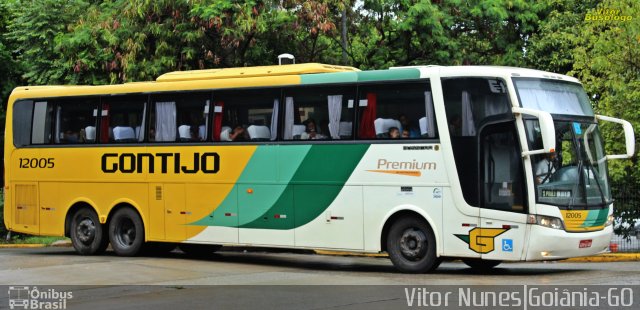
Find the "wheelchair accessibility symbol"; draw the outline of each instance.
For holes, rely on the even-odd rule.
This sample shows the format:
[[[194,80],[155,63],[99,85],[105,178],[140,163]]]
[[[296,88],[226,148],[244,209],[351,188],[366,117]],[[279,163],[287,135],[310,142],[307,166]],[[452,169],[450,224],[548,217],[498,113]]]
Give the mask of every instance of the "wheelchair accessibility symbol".
[[[507,252],[513,252],[513,240],[511,239],[502,239],[502,251]]]

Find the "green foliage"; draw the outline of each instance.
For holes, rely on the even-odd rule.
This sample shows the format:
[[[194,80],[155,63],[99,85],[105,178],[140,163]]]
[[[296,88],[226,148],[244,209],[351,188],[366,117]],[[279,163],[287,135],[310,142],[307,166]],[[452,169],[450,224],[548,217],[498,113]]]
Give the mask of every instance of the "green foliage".
[[[577,40],[578,46],[573,49],[574,57],[573,69],[569,73],[579,78],[584,84],[587,91],[593,99],[596,112],[628,120],[633,124],[637,134],[640,128],[640,70],[640,19],[636,18],[630,21],[607,21],[585,22],[581,28],[581,33]],[[601,3],[589,13],[596,14],[598,9],[620,10],[621,14],[632,16],[640,16],[640,3],[636,1],[624,0],[608,0]],[[606,126],[603,130],[603,136],[607,144],[607,153],[625,153],[623,132],[619,126]],[[615,179],[619,179],[628,173],[640,176],[640,172],[636,157],[631,161],[610,161],[611,176]],[[636,134],[636,146],[640,141],[640,135]]]

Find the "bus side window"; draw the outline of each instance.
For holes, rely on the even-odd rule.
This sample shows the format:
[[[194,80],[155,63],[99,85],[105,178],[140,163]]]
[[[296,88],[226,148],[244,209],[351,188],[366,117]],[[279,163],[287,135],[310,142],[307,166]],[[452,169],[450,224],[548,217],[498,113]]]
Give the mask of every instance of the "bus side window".
[[[285,107],[283,140],[322,140],[331,139],[335,140],[352,138],[353,114],[353,103],[355,99],[355,87],[351,86],[313,87],[293,88],[285,91]]]
[[[210,140],[211,127],[210,106],[211,92],[190,92],[188,93],[166,93],[153,95],[152,99],[149,135],[149,141],[162,142],[189,142],[206,141]]]
[[[34,106],[33,101],[27,100],[22,100],[14,103],[13,110],[13,142],[16,147],[26,146],[32,144],[30,143],[31,133],[31,117],[33,112]]]
[[[439,136],[435,122],[432,94],[428,83],[412,83],[403,83],[367,85],[361,86],[358,98],[358,103],[360,115],[359,130],[358,139],[434,139]]]
[[[280,101],[281,89],[257,89],[255,90],[233,90],[229,91],[223,90],[214,92],[213,97],[213,102],[214,116],[212,130],[213,140],[223,142],[258,141],[273,141],[277,139],[278,127],[278,112],[280,109]]]
[[[53,122],[54,123],[53,138],[55,144],[95,143],[95,130],[97,123],[97,115],[98,99],[90,97],[79,97],[75,98],[63,98],[54,100],[50,107],[43,105],[36,105],[36,109],[43,112],[45,121],[44,126],[44,136],[39,137],[33,136],[44,143],[48,142],[49,138],[46,132],[49,122],[46,121],[46,115],[53,114],[55,118]],[[36,117],[43,117],[38,115],[34,115],[34,123]]]
[[[117,143],[133,143],[143,141],[145,133],[147,120],[146,121],[147,96],[143,95],[138,95],[132,96],[114,96],[103,98],[100,134],[102,142]]]

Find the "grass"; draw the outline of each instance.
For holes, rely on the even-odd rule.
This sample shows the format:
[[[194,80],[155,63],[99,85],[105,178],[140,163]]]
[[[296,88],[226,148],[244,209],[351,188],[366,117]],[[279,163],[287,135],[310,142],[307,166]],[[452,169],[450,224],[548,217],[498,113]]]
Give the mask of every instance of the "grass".
[[[3,235],[1,240],[0,238],[0,244],[43,244],[48,246],[57,241],[62,240],[70,240],[65,237],[56,237],[42,236],[20,235],[14,235],[8,242]]]

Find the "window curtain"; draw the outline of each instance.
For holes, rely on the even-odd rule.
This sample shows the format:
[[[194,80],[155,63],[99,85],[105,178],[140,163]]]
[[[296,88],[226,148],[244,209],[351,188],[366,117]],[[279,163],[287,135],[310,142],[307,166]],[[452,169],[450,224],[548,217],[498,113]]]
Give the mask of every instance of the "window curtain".
[[[462,94],[462,136],[475,136],[476,132],[473,113],[471,98],[470,94],[467,91],[463,91]]]
[[[433,101],[431,92],[427,91],[425,93],[424,91],[425,97],[426,112],[427,124],[427,137],[430,138],[434,138],[435,136],[435,117]]]
[[[286,105],[285,109],[284,130],[284,134],[283,139],[285,140],[289,140],[293,139],[294,112],[294,102],[293,97],[286,97],[285,103]]]
[[[221,133],[223,116],[224,106],[224,102],[220,101],[214,104],[214,124],[213,133],[214,141],[220,141],[221,139],[220,137]]]
[[[176,141],[176,106],[175,102],[156,102],[156,141]]]
[[[62,135],[61,128],[61,117],[62,107],[58,106],[57,109],[56,116],[55,135],[55,143],[60,143],[60,139]]]
[[[528,108],[545,111],[556,114],[583,115],[584,113],[581,109],[580,101],[576,94],[572,92],[564,91],[530,88],[520,87],[518,92],[524,108]]]
[[[484,98],[485,104],[484,103],[485,111],[485,117],[495,115],[503,114],[509,112],[509,103],[505,95],[498,95],[500,96],[493,95],[491,96],[489,95]]]
[[[147,104],[145,101],[143,110],[142,121],[140,127],[140,129],[135,133],[139,136],[137,138],[140,142],[144,140],[144,134],[146,127],[146,116]]]
[[[364,110],[362,114],[362,118],[359,125],[359,139],[372,139],[376,138],[374,123],[377,113],[377,94],[373,93],[367,93],[367,105]]]
[[[107,143],[109,142],[110,130],[109,128],[110,124],[110,105],[107,103],[103,103],[102,106],[101,116],[100,131],[100,142],[103,143]]]
[[[272,113],[271,123],[270,127],[271,135],[270,141],[275,141],[277,138],[278,121],[279,111],[279,100],[276,98],[274,101]]]
[[[198,134],[201,135],[200,138],[203,142],[208,140],[208,136],[210,125],[210,120],[209,116],[210,110],[210,100],[206,100],[204,109],[203,114],[205,121],[204,128],[204,132],[205,133],[201,134],[201,130],[199,127]]]
[[[341,119],[342,105],[342,95],[334,95],[332,96],[328,96],[328,101],[329,123],[329,128],[330,134],[333,139],[340,139],[339,130],[339,123]]]

